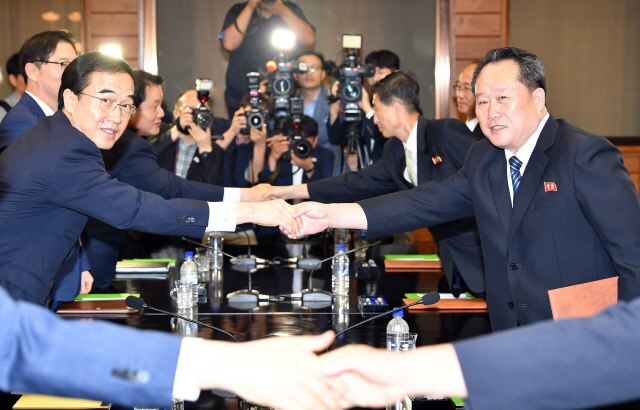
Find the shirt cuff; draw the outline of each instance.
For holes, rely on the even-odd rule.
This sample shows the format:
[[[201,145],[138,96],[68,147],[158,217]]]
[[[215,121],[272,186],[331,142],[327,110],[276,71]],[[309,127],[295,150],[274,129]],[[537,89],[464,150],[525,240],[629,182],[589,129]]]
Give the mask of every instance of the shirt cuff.
[[[189,401],[195,401],[199,398],[200,392],[196,382],[197,368],[200,364],[200,358],[198,354],[205,340],[198,338],[183,338],[177,364],[172,393],[174,398],[178,398]]]
[[[234,232],[236,228],[237,217],[234,211],[235,207],[235,202],[208,202],[209,210],[209,216],[208,225],[206,229],[207,232],[215,231],[226,232]]]
[[[224,189],[223,198],[223,202],[240,202],[241,200],[241,192],[240,188],[231,188],[225,187]]]

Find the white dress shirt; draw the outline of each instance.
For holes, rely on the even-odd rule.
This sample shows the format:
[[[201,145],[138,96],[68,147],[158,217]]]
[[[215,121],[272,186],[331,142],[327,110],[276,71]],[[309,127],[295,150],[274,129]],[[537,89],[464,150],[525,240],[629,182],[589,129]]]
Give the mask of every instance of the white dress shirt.
[[[473,132],[473,131],[478,124],[479,122],[478,116],[474,118],[466,121],[465,124],[468,128],[469,130]]]
[[[404,149],[408,149],[412,154],[414,175],[413,176],[415,181],[419,183],[425,181],[418,181],[418,168],[417,159],[418,155],[417,146],[417,127],[418,121],[416,121],[412,130],[406,143],[403,142]],[[409,175],[409,171],[406,166],[403,175],[407,182],[412,183]]]
[[[27,91],[24,91],[28,94],[33,98],[43,111],[46,116],[50,116],[54,114],[56,112],[55,111],[51,109],[48,105],[43,102],[37,97],[33,94]]]

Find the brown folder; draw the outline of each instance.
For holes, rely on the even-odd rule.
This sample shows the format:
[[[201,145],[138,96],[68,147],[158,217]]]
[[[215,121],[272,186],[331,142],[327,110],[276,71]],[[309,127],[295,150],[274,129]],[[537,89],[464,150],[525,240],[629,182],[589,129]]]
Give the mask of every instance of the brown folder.
[[[585,317],[591,316],[600,312],[608,307],[617,303],[618,297],[618,276],[610,278],[604,279],[571,286],[550,290],[548,292],[552,312],[554,320]]]
[[[424,309],[441,310],[487,310],[486,300],[475,298],[477,299],[442,299],[434,304],[426,306],[421,304],[409,307],[409,310],[426,310]],[[418,299],[409,299],[403,298],[404,304],[409,304],[418,301]]]
[[[391,259],[385,259],[385,272],[414,272],[427,271],[438,270],[442,269],[442,265],[440,260],[413,260]]]
[[[90,301],[76,301],[61,303],[56,312],[62,315],[126,315],[139,312],[139,310],[132,309],[126,306],[125,300],[92,300]]]

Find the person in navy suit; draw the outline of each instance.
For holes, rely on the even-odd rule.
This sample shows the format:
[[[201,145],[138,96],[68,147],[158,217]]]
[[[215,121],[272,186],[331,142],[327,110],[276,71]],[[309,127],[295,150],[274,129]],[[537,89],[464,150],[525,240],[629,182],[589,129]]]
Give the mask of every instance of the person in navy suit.
[[[476,113],[476,103],[475,98],[471,89],[471,84],[474,72],[478,64],[474,62],[463,69],[460,74],[453,88],[455,93],[458,112],[465,116],[465,123],[470,130],[479,137],[484,137]]]
[[[100,149],[110,149],[121,135],[135,110],[136,87],[131,68],[122,60],[96,52],[85,54],[72,62],[64,71],[58,99],[58,112],[42,120],[11,144],[0,157],[0,229],[7,234],[0,238],[0,286],[5,287],[13,297],[44,305],[47,301],[55,274],[82,232],[89,216],[119,228],[130,228],[161,234],[178,234],[201,238],[207,229],[234,231],[236,223],[282,224],[297,229],[290,215],[292,208],[284,202],[270,204],[267,208],[247,203],[213,203],[181,199],[165,200],[159,196],[141,191],[113,178],[106,173]]]
[[[378,122],[382,123],[381,109],[391,115],[390,120],[380,129],[389,141],[385,146],[382,159],[368,167],[352,172],[308,184],[280,188],[272,186],[267,197],[286,199],[308,199],[324,203],[352,202],[393,192],[412,189],[414,185],[430,181],[440,181],[454,175],[463,165],[467,149],[479,139],[467,129],[463,123],[455,119],[428,120],[419,115],[419,103],[415,79],[411,75],[401,72],[395,72],[380,80],[373,90],[378,110]],[[470,291],[482,298],[485,290],[485,279],[479,235],[474,217],[467,217],[452,222],[437,224],[428,227],[435,240],[449,288],[457,297],[462,292]],[[381,94],[392,94],[391,104],[383,103],[376,97]],[[407,166],[407,150],[412,154],[412,167]]]
[[[541,61],[534,54],[515,48],[508,47],[489,51],[476,69],[472,86],[476,99],[476,110],[483,132],[488,137],[471,146],[462,168],[456,175],[442,182],[428,182],[410,190],[362,201],[357,204],[327,205],[304,203],[294,216],[306,214],[312,219],[303,221],[305,233],[313,233],[328,227],[368,229],[368,235],[375,237],[475,215],[483,249],[487,287],[487,303],[493,330],[501,330],[552,318],[547,290],[618,276],[618,300],[630,300],[640,295],[640,203],[640,198],[618,149],[607,140],[552,117],[546,110],[546,75]]]
[[[0,288],[0,320],[3,324],[0,340],[3,354],[0,363],[0,390],[4,392],[14,391],[91,399],[115,403],[127,407],[151,407],[170,408],[173,396],[192,401],[198,400],[201,389],[220,389],[231,391],[251,402],[282,409],[336,409],[346,407],[345,390],[340,379],[328,379],[321,372],[319,358],[314,352],[324,350],[333,342],[333,332],[328,332],[319,336],[299,336],[267,339],[239,344],[190,338],[181,338],[167,333],[152,331],[142,331],[102,321],[65,320],[35,305],[12,300],[5,289]],[[247,374],[244,370],[257,364],[261,370]],[[269,373],[269,379],[264,377],[265,372]]]
[[[640,341],[640,298],[629,303],[622,302],[591,318],[542,322],[520,329],[514,329],[443,345],[425,346],[401,355],[389,355],[386,350],[354,345],[343,347],[322,356],[325,374],[332,376],[341,376],[355,405],[366,407],[379,407],[409,395],[430,395],[465,398],[465,409],[480,410],[509,409],[576,409],[593,408],[640,399],[637,381],[640,376],[638,345]],[[629,405],[625,405],[620,408],[636,408]],[[415,371],[422,368],[429,371]]]

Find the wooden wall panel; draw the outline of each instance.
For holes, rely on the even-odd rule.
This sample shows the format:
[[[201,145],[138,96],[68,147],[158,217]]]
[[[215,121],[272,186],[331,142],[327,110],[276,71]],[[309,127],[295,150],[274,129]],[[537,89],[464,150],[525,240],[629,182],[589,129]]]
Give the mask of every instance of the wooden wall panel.
[[[93,13],[90,15],[92,36],[133,36],[137,37],[139,32],[138,17],[138,13]]]
[[[128,61],[132,59],[138,59],[139,45],[138,36],[131,36],[127,37],[121,36],[93,36],[92,41],[93,50],[99,50],[104,45],[118,44],[121,48],[123,57]]]
[[[456,12],[465,13],[501,13],[503,6],[503,0],[456,0],[455,9],[456,7]]]
[[[501,15],[497,13],[489,14],[480,14],[476,13],[472,14],[466,14],[456,13],[455,30],[456,39],[462,36],[489,36],[500,37],[501,33]]]
[[[130,0],[89,0],[89,5],[92,11],[92,12],[103,13],[115,13],[128,12],[137,14],[138,10],[138,2]]]
[[[502,45],[500,37],[462,37],[460,38],[456,38],[456,59],[475,60],[479,59],[483,56],[485,52],[491,49],[501,47]]]

